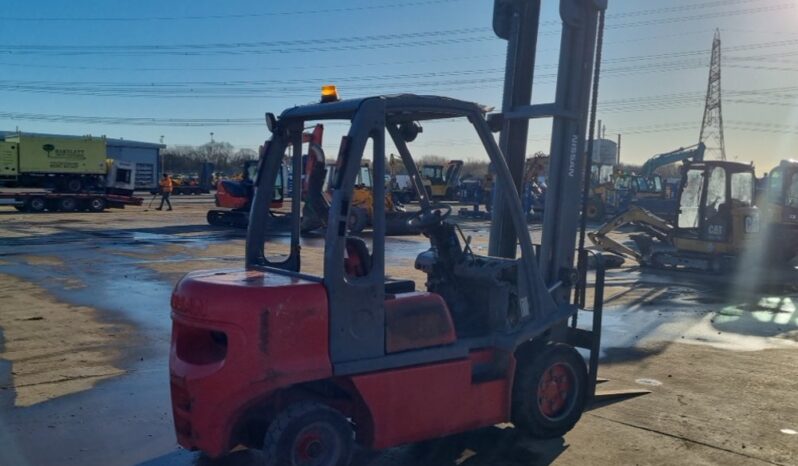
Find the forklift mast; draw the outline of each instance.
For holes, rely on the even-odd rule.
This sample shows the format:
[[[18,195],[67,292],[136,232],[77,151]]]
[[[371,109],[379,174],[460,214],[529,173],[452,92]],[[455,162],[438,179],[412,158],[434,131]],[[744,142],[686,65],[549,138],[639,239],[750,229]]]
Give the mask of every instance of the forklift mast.
[[[572,291],[577,231],[579,224],[581,197],[586,158],[587,119],[595,57],[599,16],[607,7],[607,0],[560,0],[560,13],[562,24],[559,65],[555,102],[531,105],[531,101],[541,5],[541,0],[495,0],[493,26],[495,33],[508,42],[504,94],[501,114],[494,116],[494,126],[501,126],[500,148],[505,156],[517,189],[521,189],[527,145],[529,119],[553,118],[547,192],[539,264],[545,283],[552,289],[555,301],[562,305],[568,302]],[[489,255],[515,258],[517,242],[508,213],[508,205],[499,188],[494,199],[494,220],[491,227]]]

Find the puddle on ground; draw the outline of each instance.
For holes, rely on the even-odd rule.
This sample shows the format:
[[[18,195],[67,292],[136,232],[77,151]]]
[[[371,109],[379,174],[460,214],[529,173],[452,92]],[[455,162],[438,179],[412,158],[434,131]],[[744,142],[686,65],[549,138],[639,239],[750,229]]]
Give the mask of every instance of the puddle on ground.
[[[673,306],[665,307],[646,306],[644,311],[639,307],[620,309],[614,306],[610,309],[605,309],[602,330],[602,348],[628,347],[674,341],[691,344],[706,345],[725,350],[740,351],[755,351],[774,348],[798,347],[798,315],[795,311],[775,313],[771,311],[759,311],[755,312],[739,311],[729,316],[727,307],[716,309],[710,307],[698,308]]]
[[[635,380],[635,383],[646,386],[661,386],[662,382],[659,381],[654,379],[644,378],[640,378]]]
[[[114,364],[126,345],[122,343],[133,337],[133,328],[126,324],[102,322],[97,310],[87,307],[70,305],[56,300],[43,289],[23,280],[0,273],[0,299],[4,304],[0,319],[4,343],[0,358],[11,363],[11,376],[2,382],[2,388],[14,390],[14,406],[27,406],[92,388],[97,382],[118,376],[126,372]]]
[[[53,256],[24,255],[20,258],[25,261],[28,265],[35,266],[60,267],[64,265],[64,262],[60,258]]]

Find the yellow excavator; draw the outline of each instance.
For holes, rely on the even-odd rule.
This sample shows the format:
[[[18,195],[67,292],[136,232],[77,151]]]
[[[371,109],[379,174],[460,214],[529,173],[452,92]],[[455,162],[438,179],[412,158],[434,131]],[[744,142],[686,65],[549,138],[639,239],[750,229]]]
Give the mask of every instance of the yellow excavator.
[[[615,217],[594,232],[589,233],[590,240],[601,249],[632,259],[643,265],[656,267],[720,272],[734,268],[741,253],[759,239],[760,227],[760,210],[754,205],[755,179],[753,166],[736,162],[717,161],[686,162],[683,169],[681,186],[678,198],[678,210],[675,225],[636,205]],[[637,250],[610,237],[610,233],[626,225],[634,225],[640,231],[630,236],[636,244]]]
[[[336,175],[337,167],[334,163],[324,163],[323,159],[317,160],[309,159],[306,171],[309,173],[305,197],[306,201],[301,224],[301,231],[305,233],[325,228],[329,209],[329,190]],[[347,221],[348,231],[352,234],[356,234],[371,226],[374,212],[373,176],[370,164],[365,162],[361,165],[352,193],[350,212]],[[408,221],[417,216],[419,212],[408,212],[401,206],[394,203],[389,193],[384,197],[386,217],[386,235],[393,236],[418,234],[419,230]]]
[[[460,177],[464,162],[460,160],[452,160],[443,165],[425,164],[421,166],[420,172],[423,185],[429,197],[434,200],[455,200],[457,194]]]
[[[774,255],[789,256],[793,259],[798,255],[798,160],[783,160],[777,167],[770,171],[767,178],[764,194],[758,203],[762,212],[763,220],[769,243],[779,245],[778,251],[774,251]]]
[[[368,163],[364,163],[358,175],[352,196],[349,220],[349,232],[355,234],[372,225],[372,221],[374,214],[374,205],[373,180],[371,168]],[[388,235],[417,234],[415,230],[411,232],[407,221],[416,215],[414,213],[406,212],[404,208],[394,203],[391,194],[387,193],[384,198],[386,217],[386,230]],[[334,165],[330,166],[330,180],[334,175]]]

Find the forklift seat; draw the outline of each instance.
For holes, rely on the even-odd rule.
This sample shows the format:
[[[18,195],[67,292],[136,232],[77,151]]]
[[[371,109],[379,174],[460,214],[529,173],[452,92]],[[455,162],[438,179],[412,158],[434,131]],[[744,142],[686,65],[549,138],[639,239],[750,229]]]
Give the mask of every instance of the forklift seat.
[[[364,240],[357,237],[347,237],[345,245],[346,253],[344,264],[345,271],[347,276],[358,277],[362,277],[368,275],[371,269],[371,256]]]
[[[385,317],[385,349],[387,354],[450,344],[456,342],[456,331],[448,308],[442,297],[435,293],[425,292],[397,293],[384,301]]]

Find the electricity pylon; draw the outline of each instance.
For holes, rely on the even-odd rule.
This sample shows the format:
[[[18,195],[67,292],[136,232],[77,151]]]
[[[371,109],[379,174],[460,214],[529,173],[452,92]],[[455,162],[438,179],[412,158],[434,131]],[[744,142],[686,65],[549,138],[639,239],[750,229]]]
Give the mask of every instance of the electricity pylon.
[[[699,142],[703,142],[706,146],[707,154],[714,154],[721,160],[726,160],[721,99],[721,47],[720,32],[716,29],[713,42],[709,75],[705,107]]]

